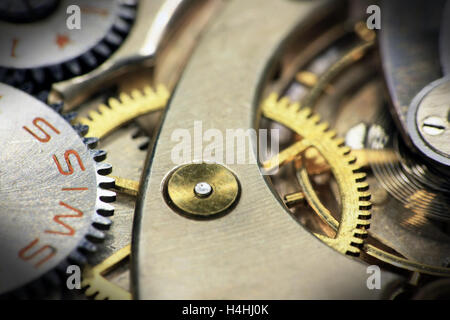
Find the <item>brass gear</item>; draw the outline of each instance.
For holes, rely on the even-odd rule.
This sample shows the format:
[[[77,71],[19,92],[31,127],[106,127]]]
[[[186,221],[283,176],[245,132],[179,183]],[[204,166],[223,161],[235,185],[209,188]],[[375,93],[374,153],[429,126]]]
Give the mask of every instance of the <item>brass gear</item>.
[[[321,145],[325,149],[329,144],[331,149],[326,152],[331,155],[336,152],[336,143],[330,143],[334,138],[334,132],[326,131],[327,125],[319,123],[319,117],[313,114],[309,108],[300,108],[299,103],[289,103],[289,98],[282,98],[279,102],[277,95],[273,94],[264,102],[262,111],[264,116],[283,124],[304,138],[280,154],[277,159],[272,159],[263,165],[270,168],[289,160],[293,160],[301,151],[305,151],[302,157],[306,170],[301,162],[297,172],[297,178],[304,189],[303,193],[289,195],[290,201],[295,202],[306,200],[313,209],[329,227],[335,230],[348,229],[340,225],[344,222],[339,223],[314,194],[308,178],[308,174],[319,174],[331,170],[339,184],[339,178],[336,174],[337,170],[342,171],[344,179],[351,179],[351,175],[357,181],[361,204],[365,211],[370,208],[370,195],[367,191],[369,186],[364,182],[365,174],[359,171],[359,167],[377,160],[368,149],[358,150],[352,153],[357,154],[358,160],[356,165],[353,161],[354,157],[347,155],[353,163],[346,165],[344,161],[338,161],[337,156],[334,164],[326,157],[324,152],[316,147]],[[374,45],[374,36],[366,37],[359,36],[365,41],[361,44],[355,47],[337,61],[323,74],[310,82],[311,90],[301,103],[312,108],[327,88],[331,87],[331,81],[345,69],[361,59]],[[416,273],[444,277],[450,277],[450,267],[429,265],[393,254],[376,245],[360,241],[353,244],[359,247],[358,252],[362,252],[366,255],[398,268]],[[341,246],[338,250],[343,253],[343,248],[349,240],[339,237],[340,230],[337,237],[333,241],[322,235],[316,235],[326,243],[335,248]],[[339,185],[343,209],[347,203],[347,206],[357,210],[354,197],[350,198],[341,192],[345,191],[354,190],[354,186],[350,189],[346,189]],[[359,225],[357,238],[361,236],[359,227],[364,227],[368,229],[370,220],[365,220],[365,225]],[[355,215],[349,215],[348,219],[358,225],[364,220],[355,221]],[[366,28],[358,23],[355,28],[358,34]],[[308,156],[307,152],[310,144],[320,152],[311,152]],[[392,161],[391,155],[387,154],[387,162]],[[369,218],[371,214],[359,217],[360,218]],[[338,139],[339,143],[343,144],[344,140]],[[348,166],[346,171],[340,166]],[[343,147],[349,152],[351,148]],[[366,231],[363,237],[369,236]],[[307,139],[306,144],[301,141]],[[341,218],[345,218],[344,211]]]
[[[114,98],[110,98],[107,105],[102,103],[97,110],[91,111],[87,117],[78,118],[76,121],[81,124],[89,126],[89,135],[101,138],[106,136],[117,128],[145,114],[164,109],[170,95],[169,90],[163,85],[158,85],[155,90],[148,85],[142,90],[133,90],[130,94],[122,93],[119,95],[119,99]]]
[[[88,266],[84,269],[83,274],[82,288],[86,288],[85,295],[89,297],[94,297],[95,300],[131,300],[132,296],[130,292],[107,280],[103,275],[128,258],[131,252],[131,245],[127,245],[111,255],[101,263],[95,266]]]
[[[339,223],[320,202],[309,181],[308,174],[301,161],[296,161],[299,179],[303,188],[304,198],[319,216],[336,231],[335,239],[319,234],[315,235],[331,247],[344,254],[359,256],[364,239],[368,235],[366,230],[370,224],[370,194],[368,190],[368,185],[365,181],[365,175],[356,164],[356,157],[351,154],[350,148],[344,145],[344,141],[336,137],[336,133],[328,128],[328,124],[320,121],[320,117],[312,112],[310,108],[300,107],[300,103],[292,103],[285,97],[278,100],[278,94],[272,94],[262,103],[262,113],[264,117],[282,124],[299,135],[301,139],[283,151],[279,155],[265,163],[264,168],[269,169],[277,164],[281,165],[297,158],[302,153],[311,148],[315,148],[328,163],[339,187],[342,201],[342,211]]]

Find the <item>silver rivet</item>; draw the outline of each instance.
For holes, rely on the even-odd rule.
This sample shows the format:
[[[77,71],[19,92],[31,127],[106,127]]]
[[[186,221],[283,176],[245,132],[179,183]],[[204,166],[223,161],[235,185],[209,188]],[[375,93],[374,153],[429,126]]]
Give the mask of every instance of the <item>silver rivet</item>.
[[[209,196],[212,192],[213,190],[211,186],[211,185],[206,182],[200,182],[195,185],[194,190],[195,194],[200,197],[205,197]]]

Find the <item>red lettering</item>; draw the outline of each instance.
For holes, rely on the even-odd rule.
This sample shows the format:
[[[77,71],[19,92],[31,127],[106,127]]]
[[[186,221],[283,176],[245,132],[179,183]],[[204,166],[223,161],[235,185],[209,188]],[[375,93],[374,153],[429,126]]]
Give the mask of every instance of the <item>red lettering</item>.
[[[74,170],[72,165],[70,161],[70,155],[74,155],[75,156],[82,171],[86,171],[83,163],[78,153],[74,150],[69,150],[65,152],[64,156],[66,163],[68,167],[68,171],[64,171],[61,166],[56,156],[57,155],[53,155],[53,159],[59,171],[62,175],[69,175],[73,174]]]
[[[59,204],[75,212],[76,212],[76,214],[68,215],[56,215],[53,220],[57,223],[61,225],[69,231],[65,232],[48,230],[45,231],[46,233],[63,235],[68,236],[72,236],[75,234],[75,230],[72,227],[65,223],[60,220],[63,218],[79,218],[83,217],[83,213],[79,210],[75,208],[74,208],[67,204],[61,201]]]
[[[42,246],[38,249],[32,253],[27,255],[27,252],[36,245],[39,241],[39,239],[37,238],[25,247],[19,251],[18,255],[22,260],[27,261],[28,261],[39,255],[45,251],[49,251],[47,255],[38,261],[34,266],[37,268],[49,260],[56,254],[57,250],[53,247],[49,245],[46,245]]]
[[[42,138],[38,136],[29,129],[28,127],[24,126],[23,128],[34,137],[39,141],[43,143],[50,141],[51,137],[39,124],[40,122],[44,124],[54,131],[56,134],[60,134],[60,133],[57,129],[44,119],[39,117],[34,119],[32,123],[46,136]]]

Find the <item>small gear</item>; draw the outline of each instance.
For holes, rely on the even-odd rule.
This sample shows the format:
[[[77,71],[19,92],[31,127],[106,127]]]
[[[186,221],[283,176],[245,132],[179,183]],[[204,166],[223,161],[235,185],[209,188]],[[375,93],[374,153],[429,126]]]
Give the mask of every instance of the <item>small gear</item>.
[[[114,214],[114,208],[109,203],[115,200],[115,193],[104,188],[114,186],[114,179],[104,176],[111,172],[111,166],[101,162],[106,156],[105,152],[91,149],[97,144],[97,138],[80,138],[88,129],[84,126],[72,126],[69,122],[74,119],[74,114],[60,116],[62,105],[54,106],[54,110],[36,98],[5,84],[0,84],[0,134],[3,138],[2,155],[0,162],[2,184],[0,191],[2,201],[0,205],[0,248],[2,265],[0,269],[0,294],[5,294],[44,280],[57,281],[59,271],[65,273],[68,264],[84,265],[86,261],[85,253],[97,251],[97,246],[92,242],[102,240],[105,235],[102,230],[107,229],[112,222],[106,217]]]
[[[32,88],[33,92],[47,88],[50,83],[64,80],[90,71],[106,60],[121,44],[129,32],[135,17],[136,1],[114,0],[102,0],[93,2],[88,0],[71,1],[67,0],[52,1],[48,0],[38,3],[34,1],[26,6],[20,1],[3,1],[0,7],[0,45],[4,50],[0,50],[0,81],[22,88]],[[80,8],[80,27],[73,29],[68,27],[69,20],[68,8]]]
[[[91,111],[87,118],[80,118],[76,120],[80,123],[86,125],[90,128],[88,133],[99,138],[103,138],[114,130],[138,117],[155,111],[162,110],[165,106],[169,98],[170,94],[167,88],[163,85],[158,85],[155,91],[148,86],[141,91],[136,89],[132,91],[130,95],[125,93],[120,94],[118,99],[112,98],[108,100],[108,105],[101,104],[96,111]]]
[[[299,103],[291,103],[287,97],[279,100],[277,94],[271,94],[262,104],[262,113],[264,117],[277,122],[292,130],[299,135],[301,139],[283,151],[274,159],[269,161],[264,167],[269,169],[275,163],[283,164],[293,160],[299,155],[310,148],[315,148],[328,163],[339,187],[342,201],[342,210],[340,222],[336,220],[330,212],[321,204],[308,179],[308,172],[300,161],[295,161],[298,169],[299,180],[303,188],[304,197],[309,204],[336,232],[335,238],[330,238],[316,233],[321,240],[341,253],[355,256],[359,256],[363,240],[367,235],[366,229],[370,226],[370,193],[368,193],[368,185],[365,181],[365,175],[355,163],[357,159],[351,153],[350,148],[344,145],[344,141],[336,137],[336,133],[328,129],[328,124],[320,122],[320,117],[312,112],[309,108],[301,108]]]

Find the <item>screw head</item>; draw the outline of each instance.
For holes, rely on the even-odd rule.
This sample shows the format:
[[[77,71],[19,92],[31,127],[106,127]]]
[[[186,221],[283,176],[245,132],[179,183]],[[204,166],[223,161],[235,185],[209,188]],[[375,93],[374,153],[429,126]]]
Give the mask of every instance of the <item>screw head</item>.
[[[423,132],[429,135],[430,135],[434,136],[443,134],[446,129],[446,121],[443,119],[439,117],[435,116],[431,116],[424,119],[422,126]]]

